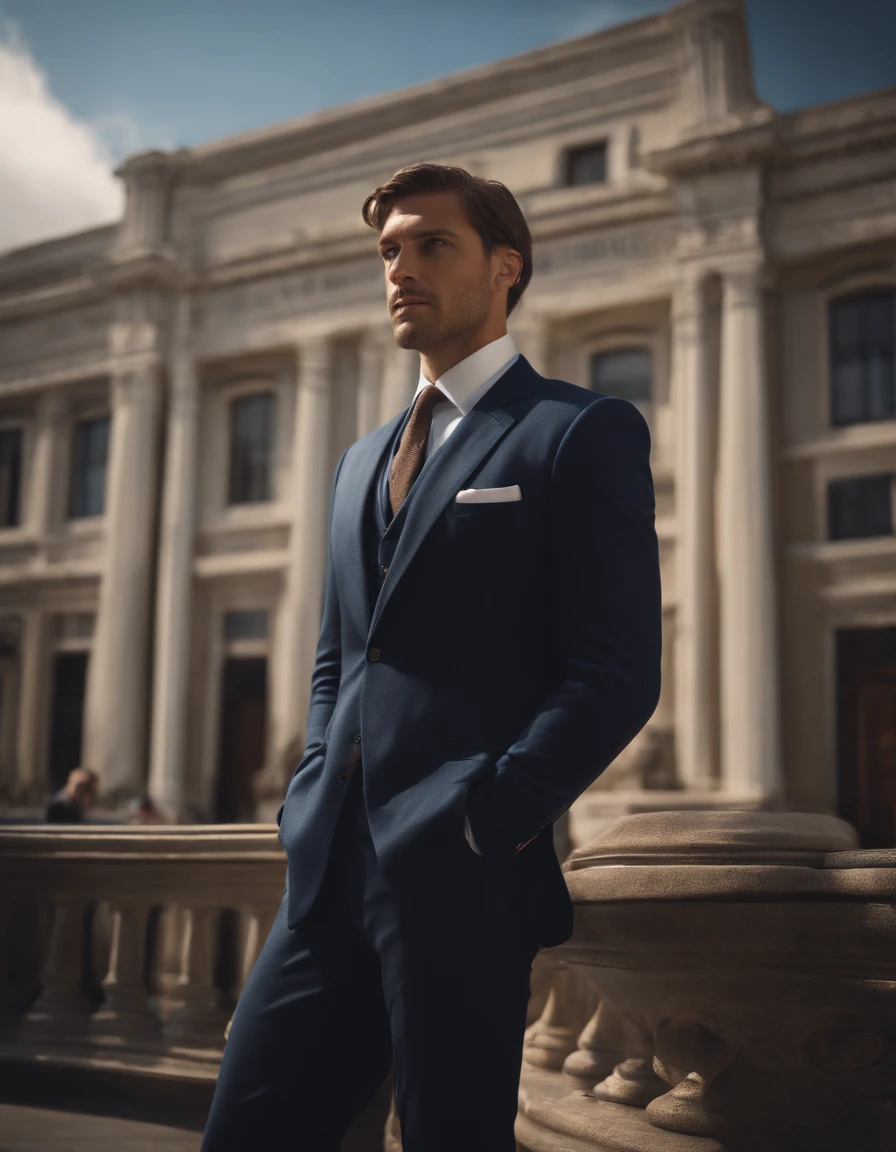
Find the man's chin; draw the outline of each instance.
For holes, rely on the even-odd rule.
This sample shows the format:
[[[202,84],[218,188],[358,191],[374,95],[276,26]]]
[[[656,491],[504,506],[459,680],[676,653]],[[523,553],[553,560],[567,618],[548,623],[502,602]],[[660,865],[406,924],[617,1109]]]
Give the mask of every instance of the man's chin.
[[[432,343],[432,335],[425,327],[407,319],[401,319],[393,325],[393,332],[396,343],[399,347],[407,350],[422,351]]]

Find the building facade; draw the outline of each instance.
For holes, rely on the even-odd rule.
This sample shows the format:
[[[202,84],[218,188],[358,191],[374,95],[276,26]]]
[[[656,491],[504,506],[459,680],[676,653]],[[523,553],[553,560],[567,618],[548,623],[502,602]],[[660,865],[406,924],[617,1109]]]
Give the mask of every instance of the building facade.
[[[329,480],[342,449],[395,415],[414,395],[418,358],[394,347],[374,234],[359,220],[364,196],[403,164],[428,158],[505,181],[518,197],[534,234],[535,275],[509,326],[520,348],[539,371],[629,399],[643,410],[651,430],[664,594],[663,696],[651,722],[570,811],[575,843],[623,812],[674,806],[781,807],[837,812],[858,823],[867,844],[896,843],[896,382],[896,88],[782,116],[756,97],[741,0],[688,0],[665,13],[508,59],[491,66],[189,150],[137,154],[121,167],[127,206],[119,224],[8,253],[0,259],[0,781],[5,811],[27,815],[80,762],[98,770],[107,806],[147,790],[169,812],[223,820],[271,819],[301,751],[321,605]]]

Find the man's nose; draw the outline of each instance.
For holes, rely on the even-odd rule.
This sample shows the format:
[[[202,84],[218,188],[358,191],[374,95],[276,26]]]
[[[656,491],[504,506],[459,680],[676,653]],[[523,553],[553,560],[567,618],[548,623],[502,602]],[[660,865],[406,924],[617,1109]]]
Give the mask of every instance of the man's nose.
[[[417,273],[410,258],[399,254],[389,267],[388,274],[388,278],[394,285],[399,286],[404,284],[413,283],[418,279]]]

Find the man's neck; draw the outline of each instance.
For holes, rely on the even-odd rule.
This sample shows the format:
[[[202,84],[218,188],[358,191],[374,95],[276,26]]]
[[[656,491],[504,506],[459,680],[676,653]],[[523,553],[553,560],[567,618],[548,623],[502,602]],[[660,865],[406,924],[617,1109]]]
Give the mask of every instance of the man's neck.
[[[506,323],[500,329],[478,334],[474,337],[461,342],[420,352],[421,372],[427,381],[434,383],[449,370],[482,348],[507,334]]]

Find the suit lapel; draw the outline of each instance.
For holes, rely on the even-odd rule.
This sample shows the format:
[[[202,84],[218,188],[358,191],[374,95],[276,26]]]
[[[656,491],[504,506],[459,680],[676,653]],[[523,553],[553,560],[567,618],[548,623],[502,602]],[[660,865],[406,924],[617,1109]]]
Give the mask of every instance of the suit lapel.
[[[390,598],[422,543],[438,517],[491,450],[517,420],[505,406],[534,392],[541,378],[521,355],[513,366],[491,387],[472,410],[463,418],[444,444],[426,460],[408,495],[406,517],[397,546],[375,606],[368,635],[372,634]]]

